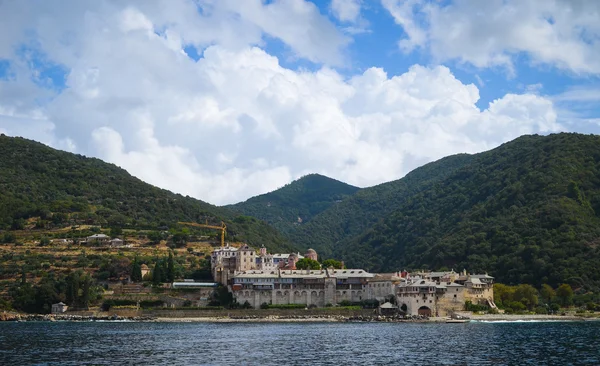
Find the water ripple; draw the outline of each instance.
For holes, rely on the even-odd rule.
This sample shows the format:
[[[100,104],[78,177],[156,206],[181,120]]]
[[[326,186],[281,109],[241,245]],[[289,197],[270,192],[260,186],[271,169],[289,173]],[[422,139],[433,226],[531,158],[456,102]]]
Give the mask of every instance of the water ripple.
[[[339,365],[350,364],[373,365],[393,364],[440,365],[600,365],[600,322],[546,323],[477,323],[455,324],[341,323],[232,323],[226,324],[196,323],[0,323],[0,365],[38,364],[43,365],[79,365],[83,364],[106,365],[114,364],[127,365],[149,364],[190,365],[228,365],[232,364],[253,365]]]

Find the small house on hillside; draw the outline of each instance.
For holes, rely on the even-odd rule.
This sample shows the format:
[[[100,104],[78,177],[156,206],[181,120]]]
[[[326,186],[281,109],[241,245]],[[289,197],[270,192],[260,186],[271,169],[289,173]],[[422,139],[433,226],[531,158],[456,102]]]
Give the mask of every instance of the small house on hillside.
[[[96,234],[89,236],[85,239],[88,244],[92,244],[99,245],[106,244],[110,241],[110,237],[104,234]]]
[[[110,245],[113,247],[119,247],[123,246],[124,242],[123,240],[118,238],[113,238],[115,239],[110,240]]]

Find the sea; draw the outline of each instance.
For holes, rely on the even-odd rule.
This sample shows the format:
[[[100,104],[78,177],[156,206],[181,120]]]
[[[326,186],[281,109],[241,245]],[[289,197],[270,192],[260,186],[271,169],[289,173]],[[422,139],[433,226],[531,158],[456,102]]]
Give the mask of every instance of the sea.
[[[0,365],[432,365],[600,365],[600,322],[524,322],[473,322],[461,324],[411,323],[185,323],[127,322],[0,322]]]

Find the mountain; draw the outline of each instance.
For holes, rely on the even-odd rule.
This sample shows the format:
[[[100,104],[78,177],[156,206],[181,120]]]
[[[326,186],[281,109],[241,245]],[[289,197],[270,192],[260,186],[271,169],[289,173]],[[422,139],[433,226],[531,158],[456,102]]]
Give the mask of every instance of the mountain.
[[[357,192],[360,188],[317,174],[309,174],[275,191],[251,198],[244,202],[242,202],[228,207],[246,215],[255,217],[266,221],[285,234],[290,235],[301,225],[311,221],[313,217]]]
[[[470,155],[460,154],[444,158],[416,169],[408,174],[402,179],[362,189],[351,196],[333,205],[328,209],[313,217],[310,222],[297,226],[295,231],[286,233],[288,238],[303,249],[313,248],[323,257],[337,257],[350,239],[361,234],[393,212],[405,202],[407,197],[427,189],[453,172],[469,163],[474,158]]]
[[[537,285],[547,283],[554,286],[566,282],[576,287],[598,291],[600,287],[600,178],[600,136],[593,136],[563,133],[549,136],[524,136],[490,151],[474,155],[462,166],[435,180],[422,189],[407,194],[384,218],[358,236],[345,238],[345,243],[334,248],[334,254],[352,265],[375,271],[442,267],[479,272],[489,271],[499,281],[507,284],[526,283]],[[358,192],[364,196],[373,193],[369,188]]]
[[[245,241],[253,245],[264,245],[274,251],[291,250],[291,245],[276,230],[264,222],[255,218],[241,215],[226,208],[217,207],[202,201],[152,186],[132,176],[117,166],[95,159],[53,149],[40,143],[20,138],[0,135],[0,229],[20,229],[33,217],[39,222],[46,222],[50,225],[67,225],[71,223],[89,223],[112,227],[133,228],[154,228],[172,225],[178,221],[196,221],[216,224],[223,220],[227,225],[228,241]]]

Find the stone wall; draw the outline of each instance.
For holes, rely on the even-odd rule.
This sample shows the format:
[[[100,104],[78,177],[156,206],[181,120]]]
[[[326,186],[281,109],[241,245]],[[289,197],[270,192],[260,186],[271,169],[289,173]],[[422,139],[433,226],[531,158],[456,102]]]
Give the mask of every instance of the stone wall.
[[[323,308],[319,309],[242,309],[220,310],[143,310],[139,314],[146,317],[171,318],[206,318],[229,317],[233,318],[254,317],[262,318],[272,316],[284,317],[299,316],[307,317],[338,316],[364,316],[373,315],[377,309],[364,309],[356,310],[329,308]]]
[[[368,299],[366,292],[360,289],[335,289],[335,283],[326,283],[324,289],[304,289],[260,290],[243,289],[234,291],[233,294],[238,303],[242,304],[247,301],[250,305],[256,309],[260,308],[260,305],[264,303],[276,305],[301,304],[302,305],[314,305],[318,307],[324,307],[329,304],[333,305],[341,303],[342,301],[357,302]]]

